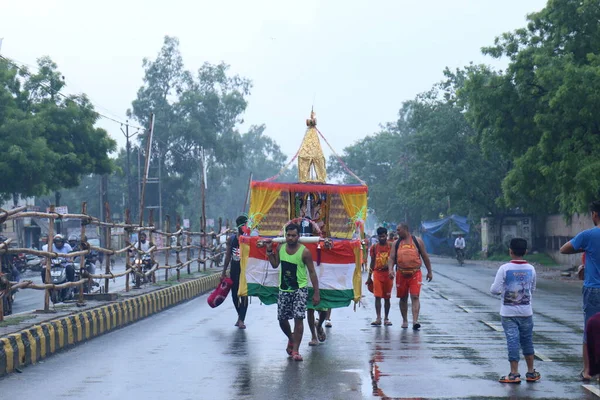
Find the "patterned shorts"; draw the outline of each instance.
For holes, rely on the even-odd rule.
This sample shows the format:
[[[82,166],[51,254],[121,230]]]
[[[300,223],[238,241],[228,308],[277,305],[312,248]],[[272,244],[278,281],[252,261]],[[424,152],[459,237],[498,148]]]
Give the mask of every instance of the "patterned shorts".
[[[308,290],[305,286],[305,288],[296,289],[296,290],[292,292],[279,291],[278,300],[278,320],[304,319],[306,314],[306,309],[308,294]]]

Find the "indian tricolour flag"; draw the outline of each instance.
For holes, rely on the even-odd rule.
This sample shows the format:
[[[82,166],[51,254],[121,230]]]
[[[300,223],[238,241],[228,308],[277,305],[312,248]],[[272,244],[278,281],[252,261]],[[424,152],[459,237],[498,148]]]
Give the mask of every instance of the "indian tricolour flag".
[[[304,244],[311,251],[319,283],[321,302],[317,307],[322,308],[335,308],[348,306],[352,300],[359,302],[361,295],[361,244],[359,240],[334,240],[334,247],[326,250],[321,243],[321,249],[317,249],[317,244]],[[242,236],[240,240],[241,260],[241,273],[238,295],[243,296],[256,296],[265,304],[272,304],[277,303],[279,280],[279,269],[272,268],[267,258],[265,248],[258,248],[255,243],[261,238]],[[312,299],[312,285],[309,278],[309,299]]]

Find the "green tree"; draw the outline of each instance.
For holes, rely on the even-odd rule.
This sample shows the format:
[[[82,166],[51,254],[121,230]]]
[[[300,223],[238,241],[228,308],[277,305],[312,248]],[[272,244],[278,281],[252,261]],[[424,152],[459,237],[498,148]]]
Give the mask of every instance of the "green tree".
[[[16,193],[26,196],[41,195],[49,191],[78,186],[83,175],[93,173],[108,173],[112,169],[108,154],[115,149],[116,143],[110,139],[105,131],[94,126],[99,116],[85,95],[71,96],[64,96],[59,93],[64,83],[55,63],[46,56],[38,60],[38,72],[33,74],[5,59],[0,59],[0,96],[2,100],[0,110],[0,173],[4,177],[0,184],[0,196],[6,198]]]
[[[236,173],[235,167],[241,167],[243,158],[241,136],[236,127],[242,121],[241,116],[247,105],[246,97],[251,87],[250,81],[235,75],[230,75],[226,64],[213,65],[206,62],[195,74],[185,70],[177,39],[167,36],[156,61],[144,60],[145,78],[129,114],[142,124],[148,124],[149,115],[154,112],[155,118],[152,164],[155,172],[160,162],[162,168],[163,204],[166,214],[181,214],[187,202],[194,202],[190,206],[196,208],[201,178],[201,162],[203,154],[208,172],[208,187],[215,188],[228,179],[219,173]],[[156,194],[149,193],[148,201],[157,205]],[[145,142],[142,136],[141,146]]]
[[[503,152],[514,158],[514,164],[503,182],[503,199],[508,206],[521,208],[530,212],[550,213],[560,211],[567,215],[584,210],[588,202],[600,195],[600,162],[596,156],[600,148],[600,95],[600,46],[600,3],[594,0],[550,0],[543,10],[529,15],[527,27],[502,35],[496,39],[494,46],[483,49],[483,53],[496,58],[507,57],[510,61],[506,71],[498,71],[482,66],[472,68],[464,88],[459,94],[467,109],[467,117],[479,134],[480,142],[487,152]]]

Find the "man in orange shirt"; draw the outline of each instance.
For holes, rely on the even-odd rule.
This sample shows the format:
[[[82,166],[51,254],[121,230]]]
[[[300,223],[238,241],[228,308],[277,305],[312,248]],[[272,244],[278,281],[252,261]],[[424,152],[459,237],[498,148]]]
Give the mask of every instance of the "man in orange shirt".
[[[376,320],[371,323],[372,326],[381,326],[381,299],[384,298],[384,310],[385,314],[384,325],[388,326],[392,324],[389,318],[390,302],[393,285],[393,279],[389,277],[388,262],[388,257],[390,253],[391,246],[387,241],[387,229],[383,227],[377,228],[378,243],[371,246],[370,253],[371,260],[368,278],[366,284],[368,285],[372,284],[375,297]]]
[[[411,236],[409,227],[407,223],[402,223],[397,226],[398,239],[393,245],[391,255],[388,260],[389,276],[392,280],[396,276],[397,297],[400,298],[399,305],[403,321],[402,328],[408,328],[408,297],[410,293],[411,300],[413,321],[413,330],[418,330],[421,326],[418,320],[420,309],[420,302],[419,298],[422,281],[422,275],[421,270],[422,260],[427,269],[427,281],[432,281],[432,271],[431,264],[422,239]]]

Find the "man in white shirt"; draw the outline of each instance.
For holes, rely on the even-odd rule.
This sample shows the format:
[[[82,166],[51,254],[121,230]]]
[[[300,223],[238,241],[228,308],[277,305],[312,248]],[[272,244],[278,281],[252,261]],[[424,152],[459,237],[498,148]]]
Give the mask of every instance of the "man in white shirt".
[[[464,250],[466,246],[465,239],[464,239],[462,234],[459,234],[454,243],[455,251],[458,258],[459,254],[464,258]]]

